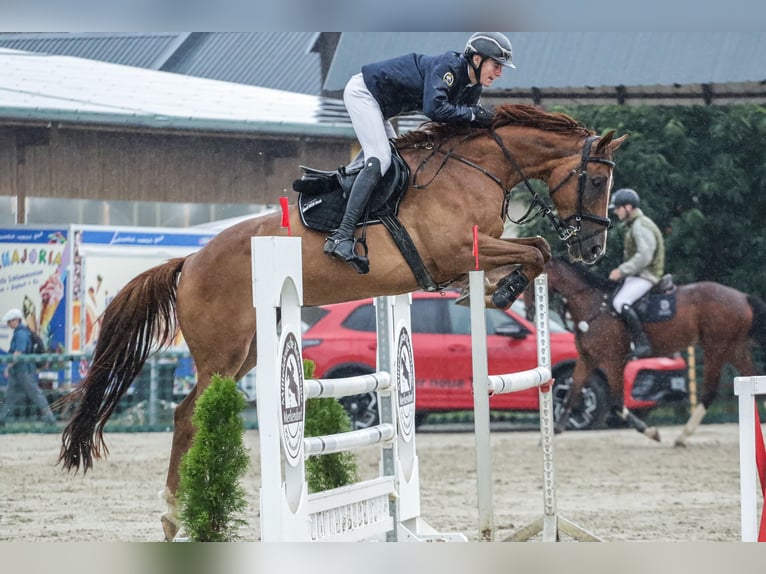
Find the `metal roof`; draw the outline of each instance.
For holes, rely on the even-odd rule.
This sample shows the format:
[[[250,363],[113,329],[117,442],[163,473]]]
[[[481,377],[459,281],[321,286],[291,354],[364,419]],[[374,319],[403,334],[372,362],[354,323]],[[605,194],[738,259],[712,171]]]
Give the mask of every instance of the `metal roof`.
[[[757,90],[760,99],[766,99],[766,92],[761,85],[766,79],[766,59],[758,56],[766,51],[766,32],[528,32],[522,33],[506,32],[513,44],[513,60],[517,70],[507,70],[485,94],[525,90],[531,94],[535,91],[556,93],[564,90],[583,96],[599,91],[615,94],[617,88],[659,94],[683,90],[684,86],[715,85],[721,94],[741,89]],[[333,95],[343,89],[346,81],[366,63],[411,52],[435,54],[450,50],[461,51],[471,32],[343,32],[324,84],[325,93]]]
[[[57,55],[65,55],[142,68],[154,68],[159,57],[168,49],[176,45],[182,34],[172,32],[168,33],[89,33],[85,34],[73,33],[8,33],[0,34],[0,48],[4,48]]]
[[[322,83],[319,54],[309,51],[317,32],[290,33],[276,32],[247,33],[239,32],[201,34],[199,39],[182,57],[179,62],[162,69],[192,76],[211,78],[244,84],[275,88],[293,92],[320,95]]]
[[[64,56],[54,56],[0,49],[0,119],[13,119],[31,121],[86,123],[186,130],[237,131],[354,138],[353,132],[341,102],[321,97],[218,81]]]
[[[0,47],[54,55],[66,55],[143,68],[167,71],[192,76],[271,88],[305,94],[320,95],[322,86],[320,54],[310,51],[318,32],[164,32],[114,33],[0,33]]]

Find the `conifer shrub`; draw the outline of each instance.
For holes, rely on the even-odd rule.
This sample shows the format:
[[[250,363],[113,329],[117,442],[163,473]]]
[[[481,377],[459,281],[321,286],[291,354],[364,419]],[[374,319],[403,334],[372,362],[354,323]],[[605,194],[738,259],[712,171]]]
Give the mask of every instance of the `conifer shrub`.
[[[196,431],[192,445],[181,461],[179,490],[180,518],[191,541],[206,542],[224,542],[237,540],[237,530],[247,522],[241,516],[246,507],[245,492],[240,482],[249,465],[249,457],[244,442],[244,422],[241,415],[247,403],[233,378],[214,375],[210,385],[197,400],[192,419]]]

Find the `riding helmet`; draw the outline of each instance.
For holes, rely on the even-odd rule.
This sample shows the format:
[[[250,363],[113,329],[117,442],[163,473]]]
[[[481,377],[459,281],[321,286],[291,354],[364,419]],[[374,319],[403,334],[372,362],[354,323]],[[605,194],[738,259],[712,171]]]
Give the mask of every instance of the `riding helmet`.
[[[491,58],[496,62],[508,67],[516,69],[512,61],[512,46],[510,41],[506,36],[499,32],[476,32],[468,39],[463,53],[470,58],[474,54],[478,54],[485,58]]]
[[[639,196],[635,190],[628,188],[621,188],[612,194],[611,202],[608,209],[614,209],[626,205],[630,205],[634,207],[638,207],[640,200]]]

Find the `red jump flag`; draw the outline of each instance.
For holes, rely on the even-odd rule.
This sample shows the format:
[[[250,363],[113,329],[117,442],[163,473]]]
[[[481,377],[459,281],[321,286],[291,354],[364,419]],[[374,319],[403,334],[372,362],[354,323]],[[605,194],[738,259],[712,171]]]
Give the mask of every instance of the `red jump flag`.
[[[473,253],[475,260],[475,270],[479,270],[479,263],[478,240],[478,226],[474,224],[473,229]]]
[[[281,226],[288,229],[288,236],[291,236],[290,220],[289,216],[288,205],[288,197],[280,197],[280,203],[282,211],[282,217]]]

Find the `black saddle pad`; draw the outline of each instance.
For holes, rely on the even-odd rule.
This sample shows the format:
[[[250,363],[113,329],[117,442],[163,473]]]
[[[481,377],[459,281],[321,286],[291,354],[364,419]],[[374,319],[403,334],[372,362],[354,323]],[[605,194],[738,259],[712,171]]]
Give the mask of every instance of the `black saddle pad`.
[[[342,169],[336,172],[330,172],[323,176],[309,173],[292,185],[299,193],[298,203],[300,216],[304,225],[311,229],[324,232],[331,232],[340,225],[347,201],[347,190],[354,181]],[[381,223],[380,218],[386,215],[396,215],[401,201],[408,185],[410,173],[409,167],[392,145],[392,165],[373,191],[368,208],[367,216],[359,222],[357,226]],[[310,191],[298,191],[310,179],[319,180]]]
[[[676,293],[674,291],[669,293],[657,294],[651,292],[643,297],[638,301],[633,306],[643,323],[668,321],[676,315]]]

